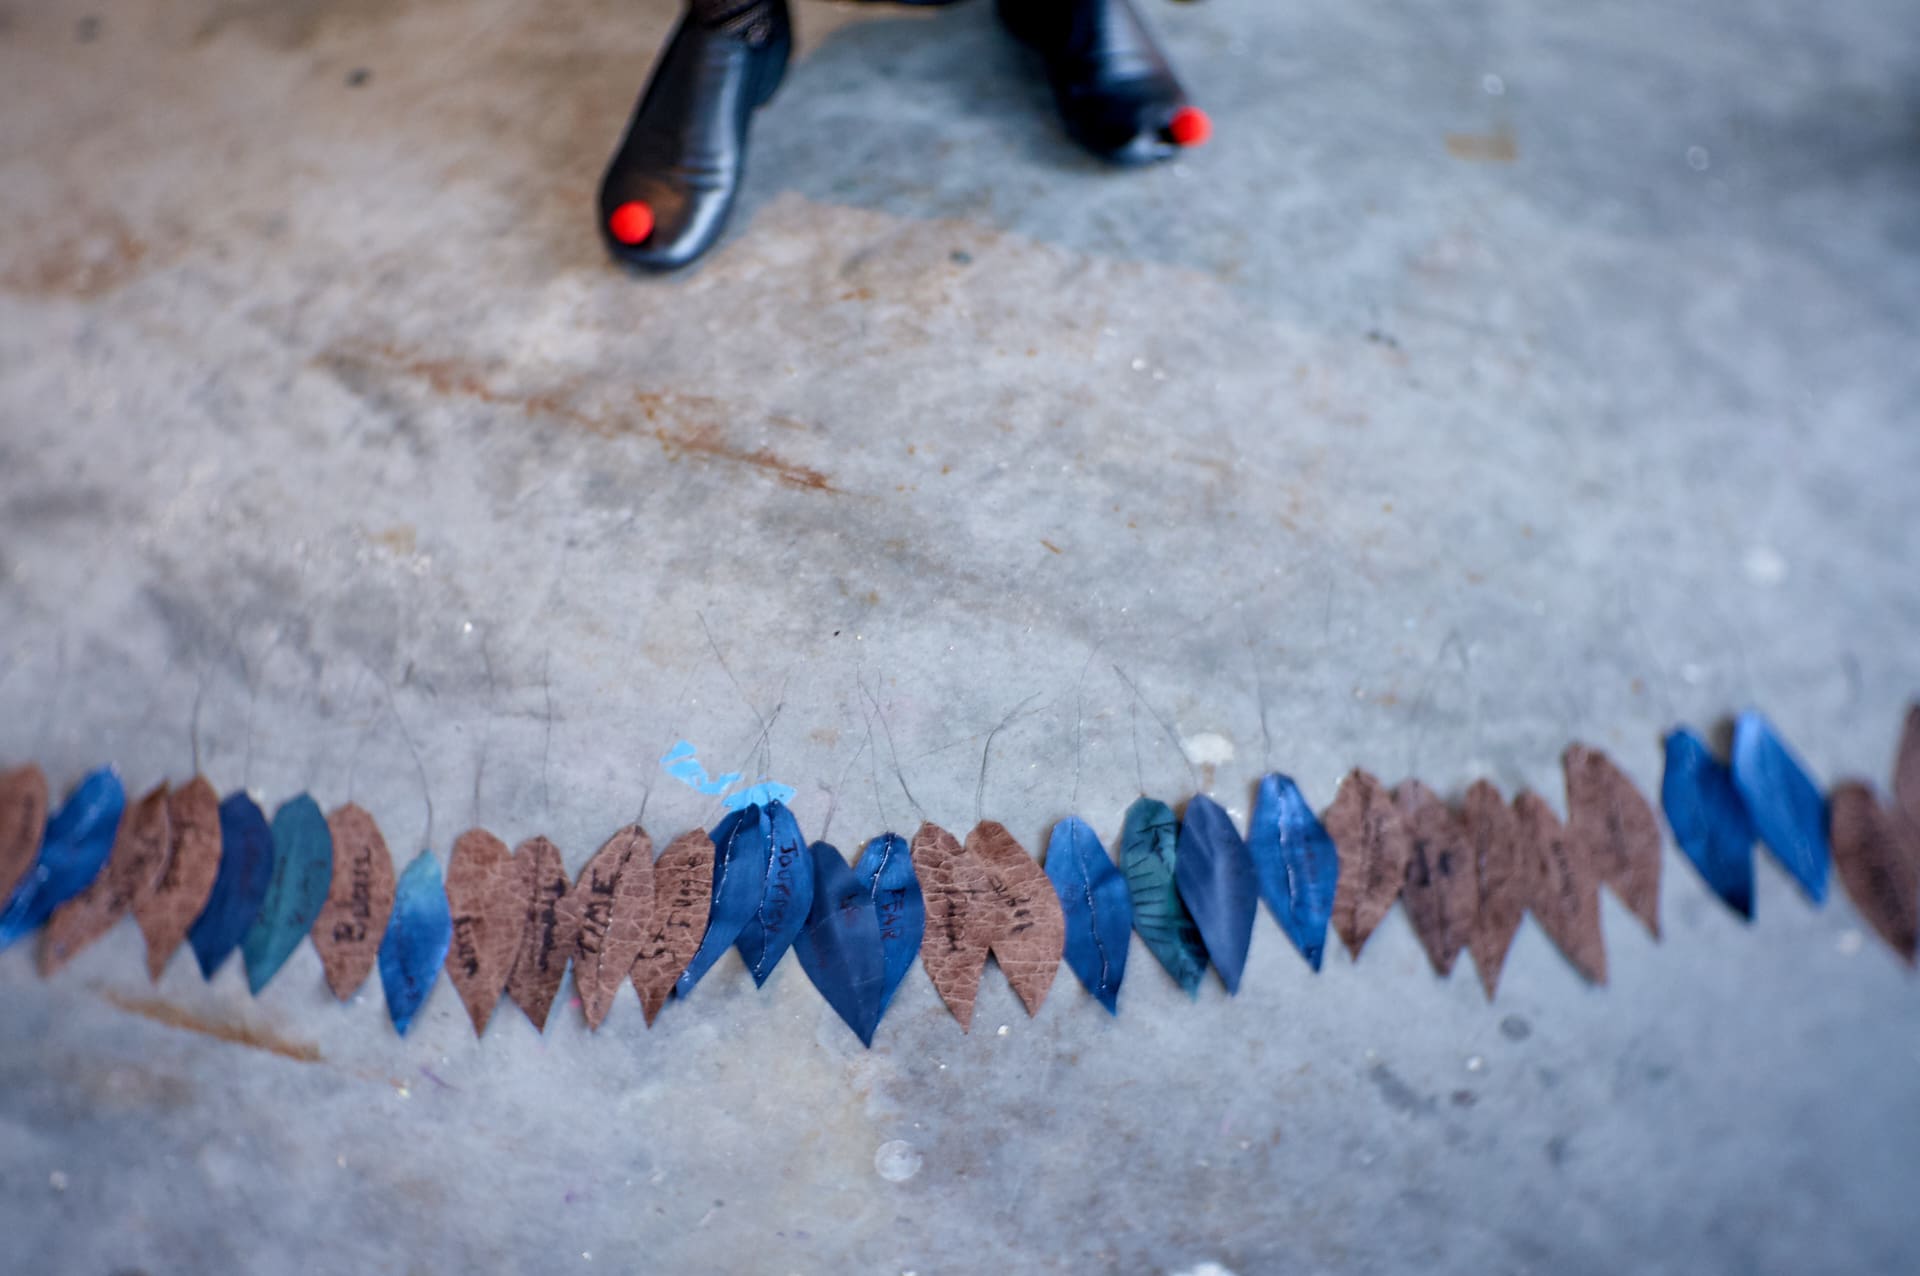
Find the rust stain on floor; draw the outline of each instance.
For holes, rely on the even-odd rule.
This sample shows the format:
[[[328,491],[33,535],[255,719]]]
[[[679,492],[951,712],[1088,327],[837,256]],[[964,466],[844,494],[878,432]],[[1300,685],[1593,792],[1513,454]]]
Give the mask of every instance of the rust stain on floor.
[[[29,296],[87,301],[102,297],[137,279],[150,259],[150,244],[135,235],[128,225],[111,214],[81,219],[55,242],[8,265],[0,275],[0,289]]]
[[[638,390],[631,395],[636,414],[586,410],[577,404],[578,389],[571,385],[529,394],[497,388],[487,367],[464,360],[426,357],[389,345],[331,352],[319,361],[324,366],[374,367],[423,383],[436,395],[520,410],[530,417],[552,420],[607,438],[652,435],[670,460],[696,458],[727,462],[753,468],[791,487],[839,494],[825,473],[782,457],[765,446],[748,448],[726,438],[727,422],[749,416],[764,425],[793,432],[812,433],[812,427],[792,417],[753,409],[710,396]]]
[[[1517,144],[1512,134],[1504,129],[1488,134],[1448,133],[1445,138],[1446,149],[1454,158],[1472,162],[1495,163],[1511,163],[1517,159]]]
[[[201,1034],[226,1042],[260,1050],[302,1063],[320,1063],[323,1059],[316,1045],[291,1041],[265,1031],[205,1018],[160,999],[132,997],[106,989],[101,995],[117,1008],[167,1026]]]

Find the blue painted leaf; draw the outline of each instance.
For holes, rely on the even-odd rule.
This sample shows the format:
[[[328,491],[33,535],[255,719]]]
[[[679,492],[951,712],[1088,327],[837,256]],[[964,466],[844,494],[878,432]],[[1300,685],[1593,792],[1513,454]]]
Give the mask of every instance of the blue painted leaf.
[[[422,851],[402,874],[397,883],[393,907],[379,951],[378,962],[389,1015],[398,1033],[403,1037],[429,995],[444,964],[452,939],[452,918],[441,870],[430,851]]]
[[[271,980],[314,925],[328,898],[332,875],[333,841],[324,815],[312,797],[303,793],[283,804],[274,814],[271,830],[274,851],[272,877],[260,910],[242,941],[242,951],[251,990],[256,996]]]
[[[229,954],[240,944],[259,912],[273,879],[274,851],[272,832],[262,811],[244,791],[232,793],[219,804],[221,857],[214,883],[204,908],[189,930],[188,939],[205,978],[210,980]]]
[[[1321,968],[1327,929],[1337,891],[1339,864],[1337,847],[1291,778],[1274,772],[1260,779],[1247,840],[1263,899],[1287,935],[1315,972]]]
[[[1247,847],[1225,811],[1209,797],[1197,795],[1188,802],[1178,840],[1175,874],[1179,895],[1203,937],[1209,957],[1230,994],[1237,992],[1247,957],[1258,899],[1257,878]]]
[[[1165,803],[1142,796],[1127,809],[1121,836],[1121,862],[1131,899],[1135,927],[1154,956],[1190,997],[1196,997],[1207,965],[1207,950],[1198,928],[1179,896],[1176,879],[1178,825],[1173,811]]]
[[[886,956],[872,894],[835,847],[823,842],[810,847],[811,906],[803,927],[793,943],[794,953],[812,983],[839,1016],[869,1048],[881,1014],[886,987]]]
[[[711,906],[700,947],[675,983],[674,996],[685,997],[718,959],[733,944],[759,907],[766,880],[770,833],[765,811],[756,805],[726,814],[710,835],[715,849]]]
[[[44,924],[56,908],[86,889],[106,865],[125,806],[125,793],[121,781],[111,768],[101,768],[87,775],[57,811],[47,821],[39,849],[28,870],[15,885],[0,914],[0,951]]]
[[[926,907],[907,839],[891,832],[872,839],[865,847],[853,872],[872,894],[885,960],[885,981],[880,998],[878,1017],[883,1017],[895,993],[919,953],[925,931]]]
[[[1742,800],[1733,783],[1731,772],[1714,757],[1703,740],[1691,731],[1683,728],[1672,731],[1665,739],[1665,762],[1661,797],[1663,810],[1676,842],[1714,893],[1745,919],[1753,916],[1754,874],[1752,850],[1756,835]]]
[[[764,807],[769,834],[766,870],[760,901],[738,935],[736,946],[758,986],[762,986],[807,921],[812,899],[814,877],[806,841],[795,818],[783,802],[773,801]]]
[[[1064,959],[1090,993],[1113,1014],[1117,1014],[1117,995],[1123,980],[1133,924],[1133,909],[1126,881],[1091,827],[1078,817],[1070,817],[1053,827],[1044,867],[1060,899],[1065,921]]]
[[[1731,762],[1732,778],[1758,836],[1815,905],[1825,901],[1830,862],[1825,796],[1763,715],[1751,711],[1741,714],[1735,724]]]

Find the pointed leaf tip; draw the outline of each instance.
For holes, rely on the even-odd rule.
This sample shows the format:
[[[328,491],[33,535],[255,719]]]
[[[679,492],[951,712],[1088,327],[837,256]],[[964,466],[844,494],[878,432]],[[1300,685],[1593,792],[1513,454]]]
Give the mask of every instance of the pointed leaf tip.
[[[757,986],[763,986],[806,923],[810,911],[814,878],[808,847],[796,819],[782,801],[772,801],[765,806],[768,837],[764,883],[760,899],[734,942]]]
[[[1339,855],[1334,843],[1291,777],[1271,772],[1259,782],[1247,840],[1262,895],[1278,923],[1314,971],[1321,969],[1326,935],[1340,873]]]
[[[396,886],[391,914],[378,954],[378,964],[390,1018],[400,1036],[405,1036],[420,1009],[425,1003],[444,964],[452,937],[452,920],[439,865],[430,851],[421,851],[400,876]]]
[[[1179,827],[1173,810],[1166,804],[1142,795],[1127,809],[1121,835],[1121,862],[1131,900],[1135,928],[1160,965],[1190,997],[1196,997],[1208,963],[1206,947],[1197,925],[1179,895],[1176,874]]]
[[[869,1049],[881,1014],[887,975],[886,955],[872,893],[834,847],[821,841],[811,846],[808,858],[812,878],[809,913],[793,944],[794,954],[812,983],[839,1017]]]
[[[919,953],[925,935],[926,904],[917,874],[910,843],[898,834],[886,833],[867,842],[853,872],[872,894],[884,958],[885,979],[878,1011],[881,1018]]]
[[[396,879],[390,851],[371,815],[352,802],[335,809],[327,818],[333,853],[333,865],[327,898],[310,933],[330,990],[341,1002],[352,998],[376,965],[395,901]]]
[[[1463,816],[1416,780],[1406,780],[1396,787],[1393,797],[1409,836],[1409,854],[1402,896],[1407,914],[1436,974],[1448,978],[1460,952],[1468,946],[1478,906],[1477,874]]]
[[[257,996],[280,969],[311,930],[327,900],[333,868],[333,847],[325,816],[311,796],[303,793],[281,805],[270,824],[273,850],[270,882],[254,920],[240,945],[251,991]]]
[[[1666,736],[1661,802],[1670,829],[1677,844],[1709,887],[1724,903],[1744,919],[1751,920],[1754,909],[1754,870],[1752,849],[1756,835],[1729,769],[1715,758],[1701,737],[1682,727]]]
[[[1412,838],[1386,786],[1367,771],[1356,769],[1343,780],[1335,800],[1324,815],[1323,826],[1337,849],[1339,870],[1332,911],[1333,926],[1356,961],[1362,948],[1402,892],[1412,848]]]
[[[207,903],[186,936],[205,979],[210,979],[239,945],[258,914],[271,884],[274,870],[274,849],[271,829],[263,812],[248,794],[238,790],[219,804],[221,860]]]
[[[44,924],[56,909],[85,890],[105,868],[125,806],[125,793],[118,775],[109,767],[90,772],[46,822],[29,869],[18,879],[0,912],[0,951]]]
[[[1223,808],[1206,795],[1196,795],[1187,803],[1178,839],[1175,872],[1179,895],[1204,940],[1207,953],[1229,994],[1236,993],[1245,967],[1259,895],[1257,874],[1244,841]]]
[[[1815,905],[1824,902],[1831,856],[1826,837],[1827,815],[1824,796],[1803,765],[1762,715],[1748,710],[1736,720],[1731,761],[1732,778],[1759,838]]]
[[[1063,957],[1090,994],[1112,1014],[1117,1014],[1117,997],[1124,975],[1133,921],[1132,904],[1125,877],[1109,856],[1091,826],[1076,816],[1056,823],[1049,840],[1045,868],[1059,898],[1065,925]]]

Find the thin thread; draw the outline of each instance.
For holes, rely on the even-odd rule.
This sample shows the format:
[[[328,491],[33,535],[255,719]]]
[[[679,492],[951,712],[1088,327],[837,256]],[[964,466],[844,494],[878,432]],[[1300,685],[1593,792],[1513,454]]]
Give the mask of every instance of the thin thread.
[[[1155,720],[1188,769],[1195,794],[1201,791],[1199,775],[1178,736],[1168,721],[1160,715],[1141,693],[1136,684],[1116,662],[1111,668],[1129,689],[1138,704],[1144,707]]]

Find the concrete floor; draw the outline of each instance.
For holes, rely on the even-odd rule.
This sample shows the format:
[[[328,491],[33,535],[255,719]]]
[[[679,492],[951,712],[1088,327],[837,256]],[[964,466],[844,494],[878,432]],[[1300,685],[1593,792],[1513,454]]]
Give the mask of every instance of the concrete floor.
[[[842,847],[920,818],[970,825],[987,730],[1025,703],[995,743],[983,806],[1034,847],[1071,810],[1110,837],[1140,787],[1177,801],[1195,780],[1111,667],[1124,668],[1236,814],[1269,764],[1324,803],[1352,764],[1454,790],[1480,774],[1553,796],[1564,742],[1597,742],[1653,791],[1661,728],[1763,705],[1823,777],[1884,774],[1899,710],[1919,685],[1920,21],[1898,0],[1308,5],[1261,0],[1150,7],[1218,125],[1216,145],[1157,172],[1109,174],[1063,143],[1035,78],[978,2],[938,15],[802,3],[809,48],[757,130],[754,167],[731,238],[694,274],[641,282],[608,269],[591,229],[593,185],[675,9],[670,0],[8,0],[0,32],[0,761],[39,758],[59,786],[108,758],[137,786],[203,766],[221,786],[368,805],[402,858],[478,822],[512,840],[548,832],[575,866],[637,809],[662,838],[715,812],[655,761],[684,736],[713,771],[741,766],[777,703],[764,767]],[[150,990],[130,924],[43,983],[23,950],[0,959],[0,1266],[23,1273],[557,1272],[1910,1273],[1920,1268],[1920,1021],[1915,985],[1840,899],[1816,914],[1768,863],[1754,927],[1737,925],[1670,852],[1661,944],[1607,902],[1612,986],[1587,989],[1529,921],[1492,1007],[1466,969],[1436,982],[1398,911],[1364,954],[1312,977],[1263,914],[1242,995],[1186,1001],[1139,948],[1114,1021],[1063,975],[1032,1022],[992,971],[967,1037],[916,972],[869,1054],[788,964],[759,992],[732,957],[648,1032],[628,992],[597,1037],[565,1006],[543,1039],[507,1010],[478,1044],[444,981],[404,1043],[388,1029],[377,989],[334,1006],[306,948],[257,1002],[234,963],[208,987],[182,955]]]

